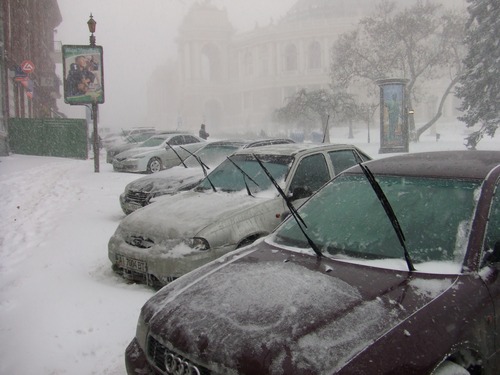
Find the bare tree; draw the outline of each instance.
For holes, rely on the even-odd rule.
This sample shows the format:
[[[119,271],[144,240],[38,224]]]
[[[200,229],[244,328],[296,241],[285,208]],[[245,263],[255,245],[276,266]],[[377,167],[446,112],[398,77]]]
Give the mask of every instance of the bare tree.
[[[309,92],[305,89],[301,89],[293,96],[288,101],[285,106],[276,110],[274,114],[275,121],[295,124],[303,122],[311,123],[318,122],[321,124],[321,129],[324,134],[323,142],[330,143],[329,129],[332,123],[336,119],[344,118],[349,115],[349,112],[355,105],[353,97],[345,92],[340,90],[336,91],[323,89],[315,90]]]
[[[387,78],[408,78],[407,91],[408,107],[413,108],[413,102],[419,102],[422,84],[437,78],[448,77],[449,83],[442,93],[439,107],[431,119],[419,129],[415,129],[414,123],[410,123],[410,131],[414,140],[418,140],[421,134],[430,127],[441,117],[443,104],[459,79],[464,51],[462,40],[464,33],[465,17],[450,10],[444,10],[441,6],[428,1],[419,1],[413,6],[397,12],[396,3],[381,1],[374,16],[362,19],[355,31],[341,35],[332,50],[331,76],[332,84],[341,85],[351,88],[361,85],[365,88],[368,83],[375,87],[375,80]]]

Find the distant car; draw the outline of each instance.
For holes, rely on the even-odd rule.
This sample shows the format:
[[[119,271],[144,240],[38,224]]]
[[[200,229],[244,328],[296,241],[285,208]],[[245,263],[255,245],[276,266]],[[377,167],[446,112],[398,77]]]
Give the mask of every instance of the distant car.
[[[197,185],[205,176],[201,165],[197,158],[210,168],[214,168],[218,165],[229,155],[239,149],[274,144],[283,144],[294,143],[292,140],[284,138],[272,138],[250,141],[217,141],[208,143],[197,151],[194,156],[190,156],[180,165],[167,170],[161,171],[152,175],[142,177],[130,183],[125,187],[125,191],[120,196],[120,204],[122,209],[125,214],[129,214],[137,209],[147,205],[156,197],[168,194],[173,194],[183,190],[187,190]]]
[[[197,136],[188,133],[172,132],[165,132],[153,136],[135,148],[123,152],[115,156],[113,163],[113,170],[121,172],[136,172],[157,173],[163,169],[167,169],[180,164],[181,162],[180,158],[184,159],[190,155],[187,151],[194,152],[206,144],[206,141]],[[183,146],[184,150],[177,146]]]
[[[123,143],[118,144],[110,146],[106,150],[106,162],[111,164],[115,156],[120,153],[138,146],[156,133],[152,133],[144,132],[142,133],[138,133],[133,135],[129,135],[124,139]]]
[[[290,217],[264,240],[230,254],[192,272],[161,289],[142,308],[135,337],[126,350],[127,373],[174,373],[173,369],[187,368],[191,374],[339,374],[393,374],[418,375],[497,374],[500,367],[498,340],[500,333],[500,151],[446,151],[401,155],[374,160],[347,170],[328,183],[297,211],[304,224]]]
[[[129,279],[155,286],[160,286],[230,251],[248,244],[270,233],[285,217],[289,208],[258,161],[260,160],[281,189],[298,205],[311,194],[331,179],[334,175],[351,166],[371,158],[354,146],[329,144],[282,144],[239,150],[217,167],[194,189],[174,195],[159,197],[156,202],[132,213],[122,220],[108,244],[108,254],[114,270]]]

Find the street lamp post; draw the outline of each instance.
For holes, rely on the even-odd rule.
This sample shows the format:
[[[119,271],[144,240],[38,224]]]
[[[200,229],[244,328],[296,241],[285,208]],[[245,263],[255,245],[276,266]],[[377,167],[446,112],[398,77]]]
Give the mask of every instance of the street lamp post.
[[[100,164],[99,159],[99,155],[100,151],[99,146],[98,121],[97,123],[98,111],[98,106],[96,98],[92,104],[93,133],[93,141],[94,163],[94,171],[99,174],[99,166]],[[91,34],[89,39],[91,47],[95,47],[96,39],[94,35],[96,28],[96,22],[93,18],[92,14],[90,14],[90,18],[87,23],[89,31]]]

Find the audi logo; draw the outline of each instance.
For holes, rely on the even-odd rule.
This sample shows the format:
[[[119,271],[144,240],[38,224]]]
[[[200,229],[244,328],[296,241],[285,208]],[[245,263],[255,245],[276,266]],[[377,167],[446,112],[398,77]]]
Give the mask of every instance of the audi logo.
[[[165,357],[165,362],[166,373],[170,375],[201,375],[201,374],[198,368],[184,359],[171,353],[167,353]]]

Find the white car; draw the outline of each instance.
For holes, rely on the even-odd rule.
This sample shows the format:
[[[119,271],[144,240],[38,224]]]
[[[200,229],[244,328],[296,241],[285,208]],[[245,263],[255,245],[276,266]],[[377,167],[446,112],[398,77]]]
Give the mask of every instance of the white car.
[[[113,160],[113,170],[121,172],[137,172],[156,173],[162,170],[181,164],[181,159],[183,160],[190,155],[188,151],[194,152],[206,144],[206,141],[199,137],[188,133],[172,132],[165,132],[153,136],[137,147],[118,154]]]
[[[159,197],[155,203],[144,207],[130,214],[122,220],[108,244],[108,255],[114,270],[128,279],[156,286],[164,285],[176,278],[235,249],[249,244],[273,231],[288,213],[290,208],[285,200],[278,192],[267,173],[271,175],[283,192],[297,206],[337,174],[353,165],[371,159],[356,147],[348,145],[320,144],[284,144],[239,150],[219,165],[194,189],[176,194]],[[264,171],[259,161],[266,167]]]
[[[168,194],[174,194],[184,190],[188,190],[194,187],[205,177],[206,173],[224,161],[227,156],[240,149],[275,144],[295,143],[290,139],[284,138],[270,138],[250,141],[234,141],[230,140],[209,142],[195,153],[186,159],[182,164],[166,170],[150,175],[144,176],[126,185],[125,190],[120,196],[120,204],[124,213],[128,214],[140,208],[149,204],[157,197]],[[203,170],[201,163],[205,166],[208,171]]]

